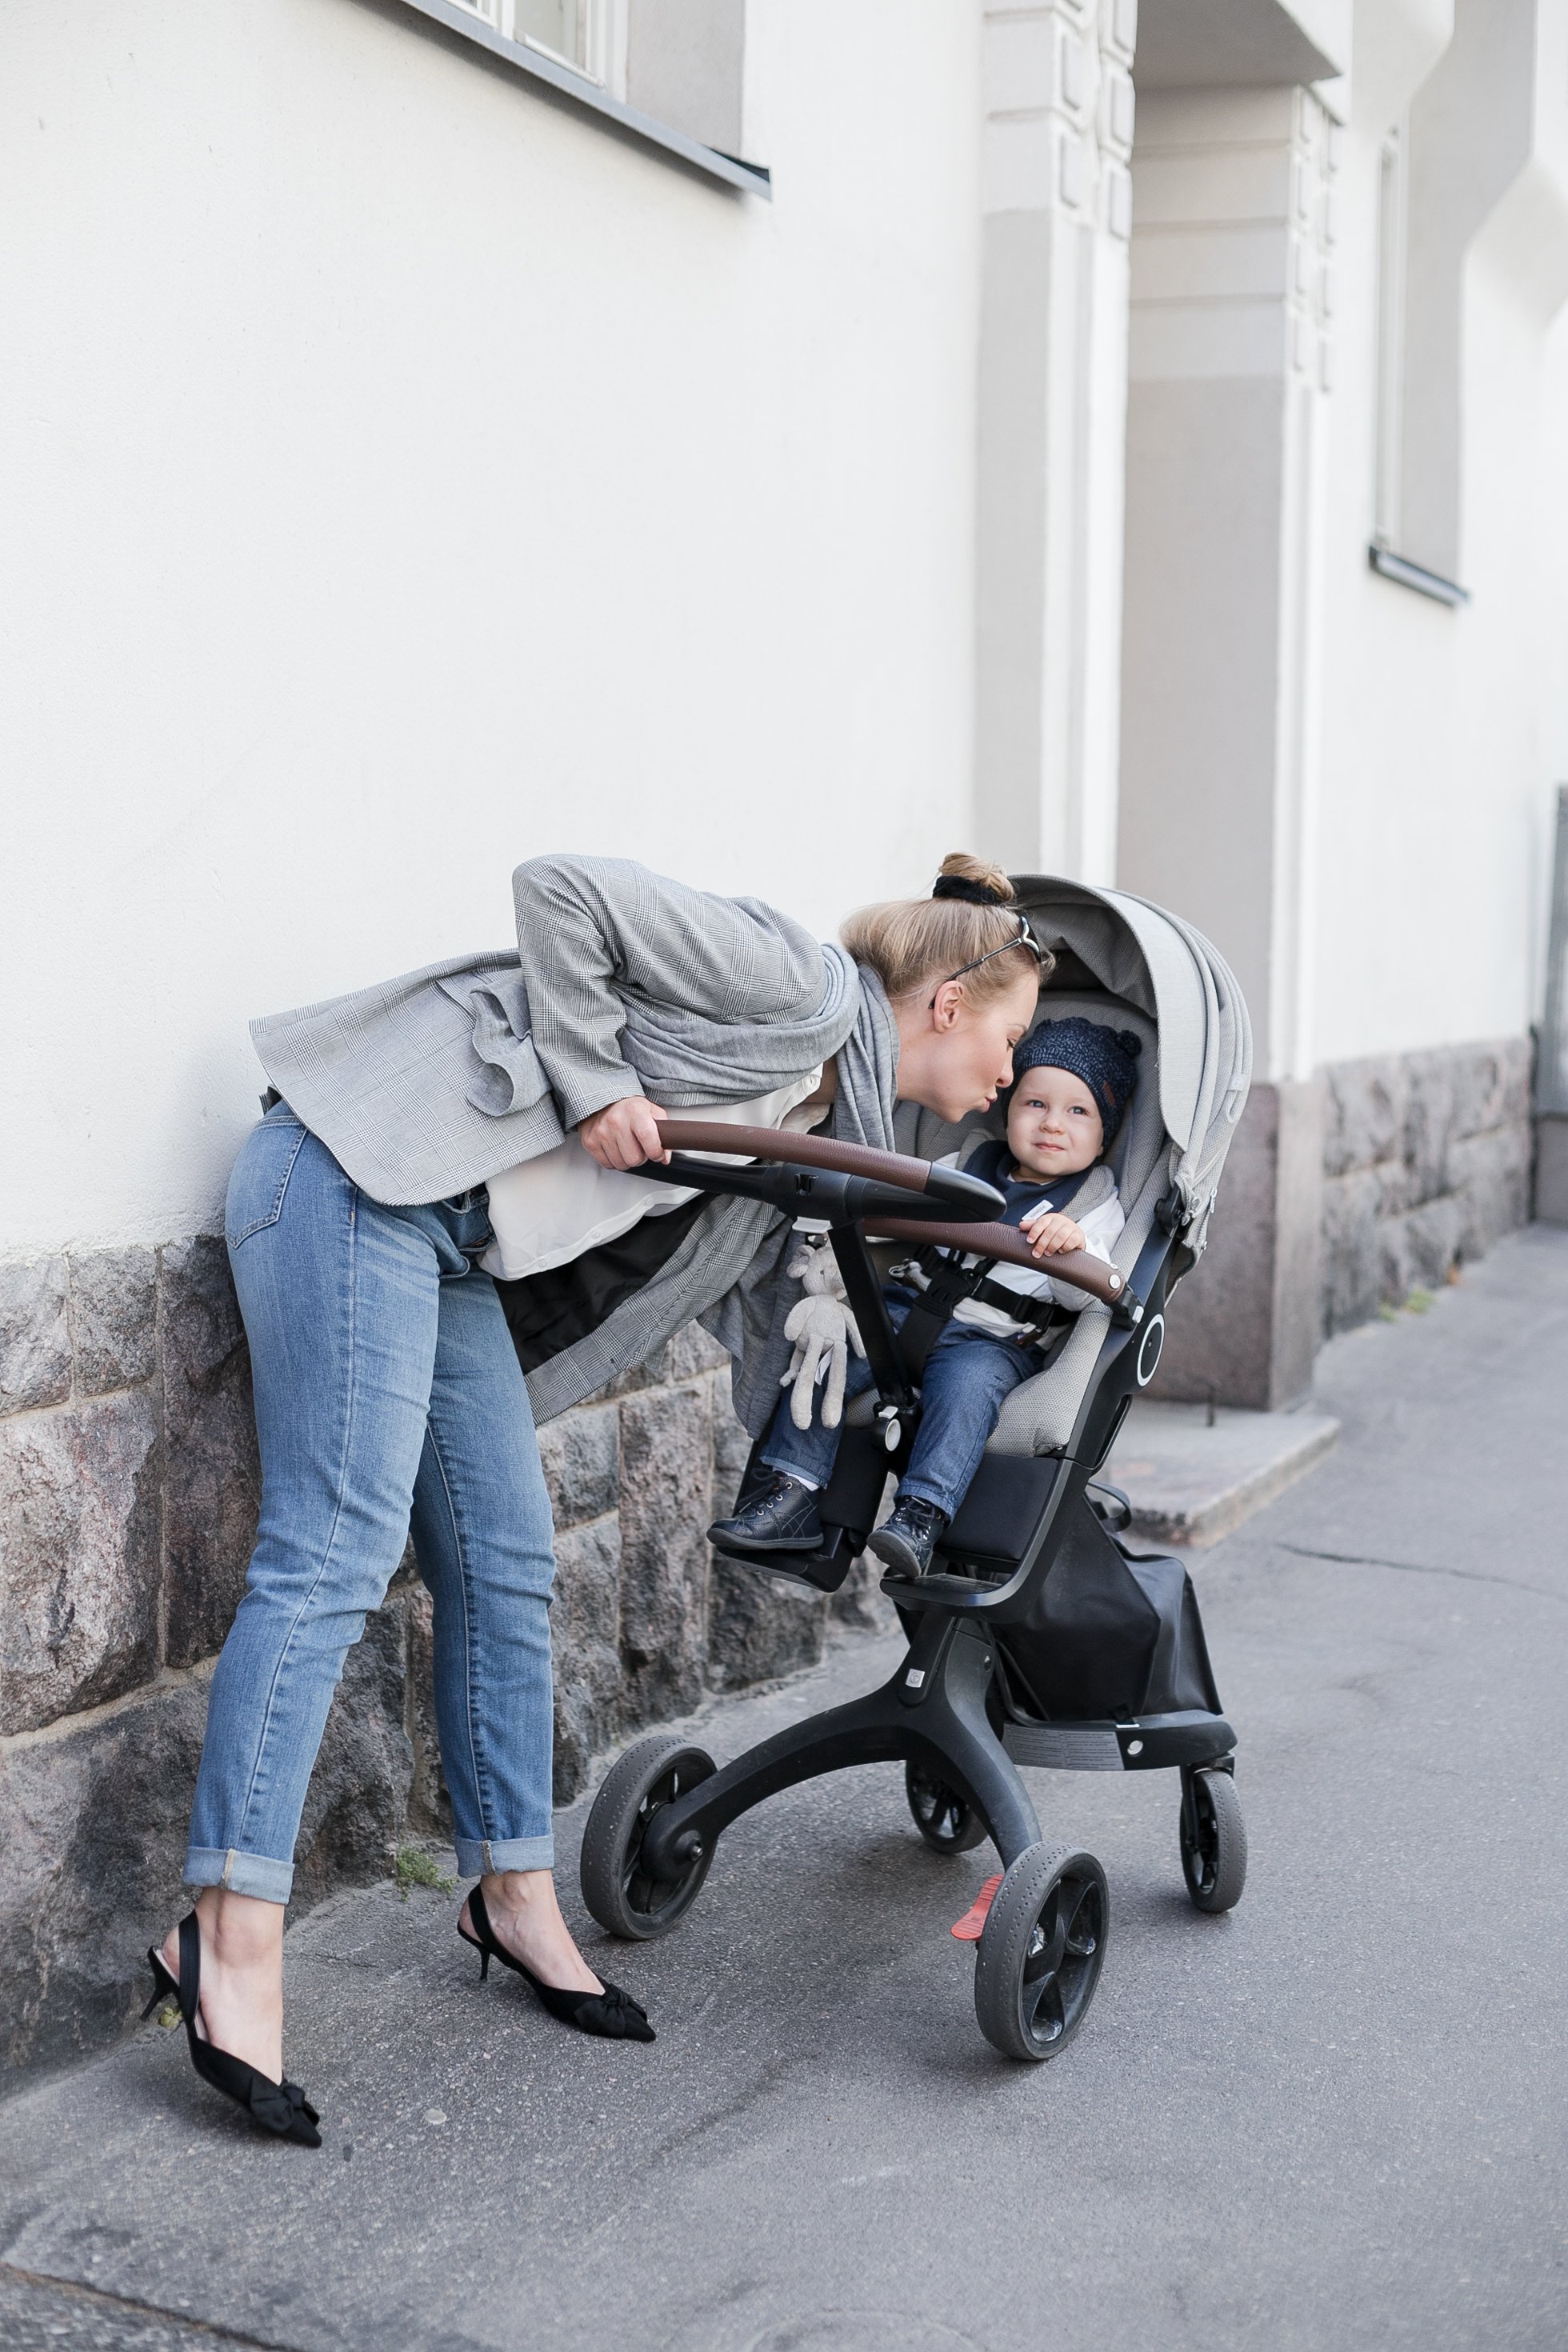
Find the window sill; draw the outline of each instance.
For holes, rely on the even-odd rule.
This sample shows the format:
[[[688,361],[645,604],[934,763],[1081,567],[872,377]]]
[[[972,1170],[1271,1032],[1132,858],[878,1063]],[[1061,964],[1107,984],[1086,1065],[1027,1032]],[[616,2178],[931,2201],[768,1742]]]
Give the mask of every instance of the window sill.
[[[482,50],[526,79],[543,84],[633,136],[672,155],[713,180],[771,201],[771,176],[767,168],[743,162],[710,147],[613,98],[595,81],[542,51],[506,38],[475,16],[444,0],[398,0],[400,4]]]
[[[1470,591],[1373,541],[1367,550],[1370,567],[1380,575],[1452,608],[1461,608],[1470,602]]]

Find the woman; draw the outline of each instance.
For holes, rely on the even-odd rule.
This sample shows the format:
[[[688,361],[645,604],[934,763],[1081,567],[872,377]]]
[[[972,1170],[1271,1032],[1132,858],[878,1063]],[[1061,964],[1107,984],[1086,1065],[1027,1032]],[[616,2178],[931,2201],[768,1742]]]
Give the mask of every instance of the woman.
[[[519,951],[457,959],[353,996],[256,1023],[252,1033],[277,1097],[241,1150],[229,1188],[226,1232],[252,1360],[264,1496],[247,1588],[214,1675],[185,1872],[197,1906],[152,1958],[155,2000],[177,1993],[197,2071],[279,2136],[319,2146],[315,2110],[281,2072],[281,1939],[300,1811],[342,1660],[395,1571],[409,1528],[434,1604],[436,1715],[462,1875],[478,1879],[458,1916],[461,1936],[529,1980],[551,2013],[587,2032],[651,2041],[641,2007],[587,1967],[560,1916],[552,1874],[551,1517],[519,1352],[533,1359],[533,1403],[542,1418],[591,1392],[697,1315],[732,1350],[742,1416],[760,1429],[776,1395],[790,1287],[778,1277],[788,1221],[757,1202],[674,1202],[630,1172],[661,1154],[655,1120],[676,1108],[814,1125],[889,1150],[895,1101],[921,1103],[950,1121],[989,1104],[1011,1077],[1011,1049],[1034,1019],[1042,959],[998,869],[949,856],[932,898],[868,909],[827,947],[763,902],[700,894],[625,861],[561,856],[527,861],[514,877]]]

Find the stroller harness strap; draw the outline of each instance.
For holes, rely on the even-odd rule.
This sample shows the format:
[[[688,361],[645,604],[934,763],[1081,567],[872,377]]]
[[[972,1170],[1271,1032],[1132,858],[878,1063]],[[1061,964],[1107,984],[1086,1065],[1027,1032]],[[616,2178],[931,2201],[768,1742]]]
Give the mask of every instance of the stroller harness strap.
[[[910,1380],[918,1384],[932,1349],[958,1306],[975,1298],[1017,1321],[1035,1325],[1037,1345],[1059,1315],[1053,1300],[1047,1296],[1035,1297],[989,1278],[995,1259],[982,1258],[966,1269],[962,1255],[931,1245],[914,1253],[914,1259],[929,1283],[910,1311],[900,1331],[900,1349]],[[1043,1183],[1015,1186],[1021,1197],[1011,1202],[1001,1223],[1021,1226],[1023,1218],[1049,1195],[1048,1206],[1066,1213],[1085,1187],[1093,1171],[1086,1169],[1062,1187]],[[1006,1183],[1002,1171],[1009,1162],[1005,1144],[996,1142],[971,1157],[968,1171],[1001,1187]]]

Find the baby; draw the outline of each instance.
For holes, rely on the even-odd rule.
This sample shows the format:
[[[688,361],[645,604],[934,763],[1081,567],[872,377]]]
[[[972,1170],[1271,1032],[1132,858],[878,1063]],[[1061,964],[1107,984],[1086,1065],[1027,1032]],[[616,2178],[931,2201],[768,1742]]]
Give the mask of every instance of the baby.
[[[1125,1222],[1107,1159],[1134,1091],[1140,1041],[1135,1034],[1075,1016],[1038,1024],[1015,1054],[1005,1142],[987,1140],[965,1157],[965,1170],[994,1184],[1005,1196],[1003,1222],[1021,1227],[1041,1262],[1068,1251],[1087,1250],[1106,1262]],[[973,1475],[1009,1392],[1044,1367],[1041,1330],[1051,1306],[1079,1311],[1089,1294],[1051,1277],[1043,1262],[1040,1270],[998,1263],[982,1295],[962,1300],[932,1345],[921,1378],[923,1409],[890,1518],[869,1539],[882,1561],[905,1574],[923,1575]],[[806,1428],[797,1426],[787,1398],[776,1412],[763,1454],[771,1480],[712,1533],[729,1548],[761,1553],[816,1551],[824,1540],[816,1497],[831,1474],[840,1433],[824,1425],[819,1392]],[[890,1319],[900,1328],[927,1280],[916,1273],[886,1287]],[[870,1385],[869,1366],[854,1362],[844,1392],[850,1397]]]

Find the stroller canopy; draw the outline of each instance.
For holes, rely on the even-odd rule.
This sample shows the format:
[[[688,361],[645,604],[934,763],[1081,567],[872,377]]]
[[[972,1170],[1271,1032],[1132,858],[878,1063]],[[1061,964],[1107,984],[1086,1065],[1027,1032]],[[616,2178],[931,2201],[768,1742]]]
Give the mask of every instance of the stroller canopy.
[[[1014,877],[1014,887],[1038,941],[1056,955],[1058,965],[1042,998],[1042,1018],[1051,1018],[1069,998],[1109,997],[1146,1016],[1157,1036],[1158,1103],[1170,1153],[1169,1178],[1181,1200],[1184,1244],[1194,1262],[1202,1252],[1224,1162],[1251,1083],[1251,1033],[1245,1003],[1229,967],[1206,939],[1180,919],[1136,897],[1046,876]],[[1136,1193],[1149,1171],[1140,1168],[1125,1171]],[[1073,1007],[1110,1019],[1112,1003]]]

